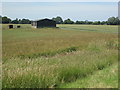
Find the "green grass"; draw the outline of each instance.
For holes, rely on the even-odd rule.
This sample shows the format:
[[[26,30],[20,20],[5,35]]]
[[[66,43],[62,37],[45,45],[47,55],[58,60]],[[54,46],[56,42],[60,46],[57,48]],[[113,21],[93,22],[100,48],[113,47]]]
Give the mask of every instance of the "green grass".
[[[3,33],[2,31],[3,37],[2,36],[3,40],[3,57],[9,58],[14,57],[20,55],[30,55],[37,54],[45,52],[55,52],[62,49],[63,50],[67,48],[74,47],[79,47],[79,49],[82,49],[87,47],[88,43],[92,42],[90,41],[105,40],[107,42],[108,40],[108,42],[113,39],[114,40],[115,38],[117,42],[117,34],[104,33],[88,32],[84,32],[73,30],[65,30],[57,29],[53,28],[53,29],[48,28],[38,29],[30,28],[30,25],[29,28],[26,26],[27,27],[26,29],[24,24],[23,27],[21,25],[21,29],[13,29],[7,30],[9,29],[3,29]],[[116,29],[115,27],[113,30]],[[3,27],[5,27],[4,25]]]
[[[91,75],[88,76],[88,77],[81,79],[76,80],[75,82],[69,83],[64,84],[59,87],[64,88],[102,88],[100,87],[105,88],[118,88],[118,83],[117,85],[118,81],[118,63],[116,63],[111,66],[99,71],[95,72]]]
[[[109,25],[76,25],[78,24],[74,25],[69,25],[71,24],[66,25],[62,24],[64,25],[58,25],[58,27],[62,28],[60,29],[69,30],[76,30],[90,32],[98,32],[111,33],[118,33],[118,26],[112,25],[113,26]]]
[[[114,31],[116,32],[116,30],[117,26],[110,26],[84,25],[58,25],[60,28],[47,28],[35,29],[33,28],[29,25],[21,25],[21,28],[17,29],[7,29],[7,25],[3,25],[3,29],[2,33],[3,43],[2,41],[3,47],[2,46],[3,63],[2,67],[3,69],[3,75],[2,84],[3,88],[44,88],[48,87],[50,88],[61,87],[61,85],[63,85],[67,83],[74,82],[78,79],[84,79],[96,72],[110,66],[115,63],[117,63],[118,57],[118,47],[119,49],[117,33],[113,33]],[[88,29],[89,26],[92,30],[92,28],[97,31],[85,31],[85,32],[78,30],[72,30],[72,26],[78,29],[84,28]],[[67,30],[61,29],[61,27],[71,28],[70,30]],[[116,87],[117,83],[115,82],[113,86],[111,84],[111,87]],[[111,33],[109,33],[105,32],[105,30],[109,30],[109,28]],[[98,32],[100,31],[98,30],[102,30],[103,28],[104,32]],[[106,88],[110,85],[105,85]],[[108,81],[108,84],[112,82]],[[115,72],[116,76],[117,72]]]
[[[29,59],[24,59],[22,60],[18,58],[7,60],[3,66],[4,73],[3,74],[3,87],[15,87],[19,88],[26,87],[26,88],[31,87],[33,88],[38,87],[38,88],[43,87],[50,87],[59,86],[59,84],[69,82],[75,81],[78,78],[84,78],[88,75],[93,73],[93,72],[97,70],[101,70],[117,61],[117,51],[115,50],[107,50],[97,53],[93,51],[87,51],[76,52],[69,55],[63,56],[62,57],[58,56],[51,58],[37,58],[33,60]],[[35,86],[33,85],[37,85],[38,86]]]
[[[21,55],[17,56],[20,57],[22,59],[28,58],[31,59],[43,56],[46,57],[50,57],[54,56],[58,54],[65,54],[71,52],[77,51],[77,47],[69,47],[71,48],[62,49],[64,50],[59,50],[52,52],[48,51],[50,52],[37,53],[38,54],[26,55]]]

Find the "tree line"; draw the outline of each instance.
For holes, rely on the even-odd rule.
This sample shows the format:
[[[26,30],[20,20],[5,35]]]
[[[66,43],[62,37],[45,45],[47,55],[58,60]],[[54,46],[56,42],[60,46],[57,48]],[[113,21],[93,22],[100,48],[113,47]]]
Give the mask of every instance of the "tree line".
[[[105,21],[87,21],[89,20],[81,21],[78,20],[76,21],[75,22],[68,18],[69,19],[64,20],[59,16],[52,18],[52,20],[56,21],[56,24],[85,24],[98,25],[120,25],[120,21],[118,17],[111,17],[107,19],[109,20]],[[15,20],[11,20],[11,19],[5,16],[4,17],[0,16],[0,20],[1,22],[0,23],[7,24],[11,23],[14,24],[30,24],[31,22],[31,20],[27,19],[20,19],[16,18]]]
[[[0,16],[0,20],[1,22],[0,23],[7,24],[11,23],[14,24],[30,24],[31,22],[31,20],[27,19],[20,19],[16,18],[15,20],[11,20],[11,19],[5,16],[4,17]]]
[[[52,18],[52,20],[56,21],[57,24],[86,24],[99,25],[120,25],[120,21],[118,17],[111,17],[107,19],[109,20],[105,21],[87,21],[89,20],[82,21],[78,21],[78,20],[75,22],[70,19],[69,18],[63,21],[61,17],[57,16],[56,18]]]

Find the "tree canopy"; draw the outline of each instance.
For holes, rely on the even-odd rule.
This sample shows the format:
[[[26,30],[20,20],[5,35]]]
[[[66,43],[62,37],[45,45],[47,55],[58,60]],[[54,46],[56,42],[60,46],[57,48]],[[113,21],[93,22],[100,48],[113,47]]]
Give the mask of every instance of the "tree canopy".
[[[74,21],[73,21],[68,18],[69,19],[64,20],[64,24],[74,24]]]
[[[3,24],[7,24],[11,22],[11,19],[5,16],[3,17],[2,18],[2,22]]]
[[[56,24],[62,24],[63,22],[62,18],[59,16],[55,17],[57,18],[52,18],[52,20],[56,21]]]
[[[112,17],[108,18],[107,24],[110,25],[119,25],[120,23],[120,21],[118,17]]]

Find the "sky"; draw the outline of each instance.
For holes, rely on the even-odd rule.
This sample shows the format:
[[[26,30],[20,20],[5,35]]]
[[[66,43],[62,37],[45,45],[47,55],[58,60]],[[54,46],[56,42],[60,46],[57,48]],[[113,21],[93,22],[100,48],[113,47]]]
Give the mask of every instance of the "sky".
[[[118,16],[118,2],[8,2],[8,0],[4,1],[6,2],[2,2],[2,16],[7,16],[12,19],[19,18],[19,19],[26,18],[30,19],[31,20],[36,20],[46,18],[50,18],[50,19],[57,16],[61,16],[63,19],[64,20],[69,18],[74,21],[81,20],[98,21],[104,21],[108,19],[109,17],[116,16],[114,17]]]
[[[3,2],[118,2],[120,0],[0,0]]]

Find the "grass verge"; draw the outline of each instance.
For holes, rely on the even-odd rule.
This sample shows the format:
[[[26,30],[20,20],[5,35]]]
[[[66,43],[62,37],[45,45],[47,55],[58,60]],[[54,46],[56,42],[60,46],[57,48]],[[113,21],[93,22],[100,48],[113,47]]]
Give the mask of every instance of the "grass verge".
[[[88,77],[81,79],[76,80],[75,82],[63,84],[59,87],[62,88],[118,88],[118,63],[114,63],[113,65],[105,68],[105,69],[95,72],[91,75],[88,76]]]

